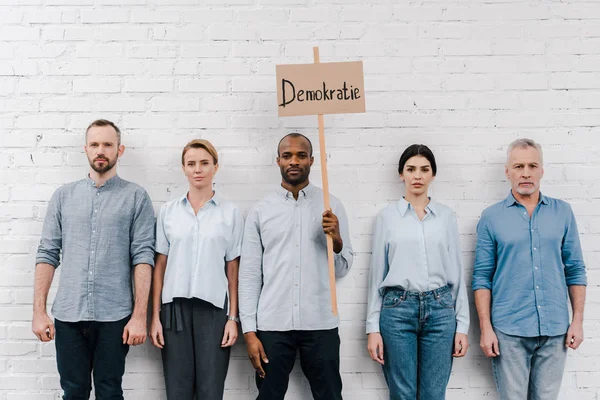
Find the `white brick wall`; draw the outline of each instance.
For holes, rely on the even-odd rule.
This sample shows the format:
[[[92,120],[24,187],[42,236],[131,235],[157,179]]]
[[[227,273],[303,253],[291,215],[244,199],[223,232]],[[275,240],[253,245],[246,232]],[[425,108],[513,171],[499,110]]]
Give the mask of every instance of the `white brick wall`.
[[[274,66],[279,63],[311,63],[313,45],[320,46],[321,61],[364,60],[368,112],[364,115],[325,116],[332,191],[345,202],[351,221],[351,233],[357,253],[353,272],[339,283],[342,347],[341,367],[347,400],[387,399],[385,381],[365,350],[364,320],[371,226],[375,212],[401,195],[395,172],[398,155],[408,145],[419,141],[431,146],[439,159],[439,176],[432,193],[458,213],[467,277],[471,275],[477,218],[484,207],[504,197],[508,189],[502,172],[505,145],[518,136],[529,136],[543,143],[546,153],[545,193],[570,200],[577,217],[590,278],[585,325],[586,340],[579,351],[569,356],[560,399],[600,399],[600,166],[600,3],[592,1],[460,0],[405,2],[363,0],[0,0],[0,400],[53,400],[60,397],[53,344],[40,344],[30,332],[34,255],[47,202],[57,185],[83,177],[87,169],[82,151],[84,127],[94,118],[110,118],[122,127],[127,148],[119,168],[121,175],[146,187],[157,207],[186,188],[178,163],[181,147],[194,136],[212,139],[223,157],[217,180],[219,189],[246,209],[277,185],[280,177],[273,156],[278,138],[295,128],[316,139],[316,117],[277,118],[276,113]],[[489,365],[478,348],[477,320],[473,317],[470,352],[465,359],[456,361],[448,392],[448,399],[497,399]],[[160,353],[148,344],[130,351],[124,383],[127,400],[164,400]],[[233,350],[225,398],[232,400],[252,399],[255,392],[252,371],[241,342]],[[310,399],[308,385],[296,367],[287,399]],[[317,164],[312,181],[321,182]]]

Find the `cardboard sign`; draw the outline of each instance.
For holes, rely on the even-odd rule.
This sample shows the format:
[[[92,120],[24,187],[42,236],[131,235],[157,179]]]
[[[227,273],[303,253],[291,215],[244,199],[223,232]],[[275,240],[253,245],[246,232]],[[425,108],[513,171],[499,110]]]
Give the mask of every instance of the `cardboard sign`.
[[[354,62],[344,62],[276,65],[278,116],[291,116],[348,113],[365,113],[364,77],[362,60]]]

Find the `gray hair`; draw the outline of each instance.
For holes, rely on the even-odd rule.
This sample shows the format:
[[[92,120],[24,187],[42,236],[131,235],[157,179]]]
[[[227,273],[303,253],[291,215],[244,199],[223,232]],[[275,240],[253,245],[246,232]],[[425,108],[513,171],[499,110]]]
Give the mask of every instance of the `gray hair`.
[[[541,145],[533,140],[528,138],[521,138],[515,140],[511,143],[509,145],[507,149],[507,165],[511,153],[513,149],[517,148],[524,148],[533,147],[539,151],[541,164],[543,165],[543,153]]]

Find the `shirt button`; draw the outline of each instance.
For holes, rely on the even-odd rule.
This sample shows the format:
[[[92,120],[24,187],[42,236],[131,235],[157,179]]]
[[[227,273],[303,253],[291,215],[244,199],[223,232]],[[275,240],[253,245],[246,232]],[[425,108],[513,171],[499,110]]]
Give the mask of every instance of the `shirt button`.
[[[539,305],[538,304],[538,308],[541,308],[543,306]]]
[[[536,270],[539,268],[536,266],[533,268]]]
[[[95,230],[91,231],[94,233],[97,231]]]
[[[90,275],[94,273],[90,270],[89,273]]]
[[[98,210],[96,210],[98,209],[94,210],[94,213],[97,213]]]
[[[539,286],[536,286],[536,289],[539,289]]]
[[[534,251],[538,249],[536,248],[535,246],[533,249]]]
[[[100,194],[100,192],[96,192],[98,193],[95,195],[99,196]]]
[[[525,215],[528,213],[526,212],[522,213]]]

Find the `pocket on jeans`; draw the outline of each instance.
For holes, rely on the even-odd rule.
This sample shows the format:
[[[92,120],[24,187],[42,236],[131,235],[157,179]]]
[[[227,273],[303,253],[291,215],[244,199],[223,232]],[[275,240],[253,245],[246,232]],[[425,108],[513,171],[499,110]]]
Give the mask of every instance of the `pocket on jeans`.
[[[452,296],[450,292],[446,292],[439,297],[437,299],[438,303],[443,307],[445,308],[449,308],[453,309],[454,307],[454,301]]]
[[[384,295],[383,301],[382,308],[393,308],[398,306],[402,301],[402,296],[398,295],[400,294],[396,292],[389,292]]]

